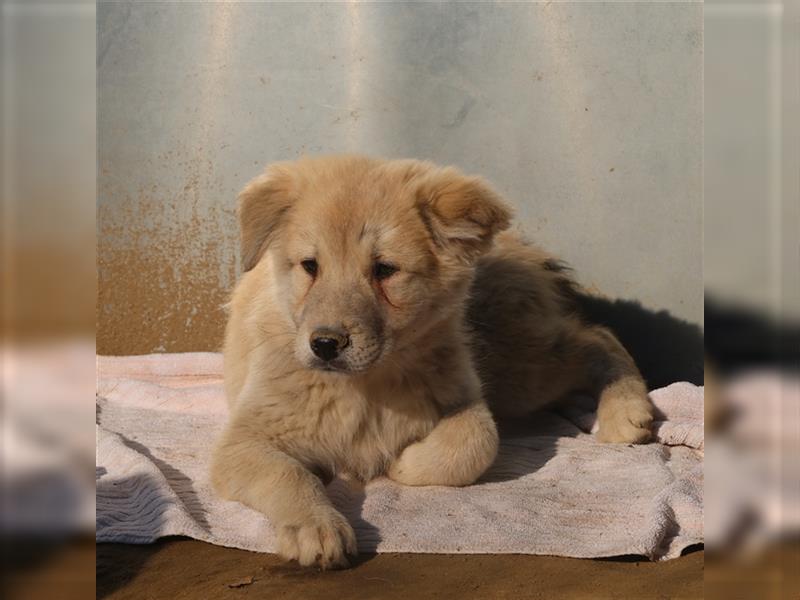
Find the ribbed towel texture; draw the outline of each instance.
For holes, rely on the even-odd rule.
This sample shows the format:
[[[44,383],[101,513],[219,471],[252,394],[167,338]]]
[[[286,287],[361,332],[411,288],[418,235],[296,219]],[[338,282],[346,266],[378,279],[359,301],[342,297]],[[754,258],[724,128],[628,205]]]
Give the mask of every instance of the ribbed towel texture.
[[[703,541],[703,388],[686,383],[676,383],[650,393],[658,411],[654,443],[641,446],[599,444],[589,432],[595,422],[591,404],[579,400],[559,412],[543,412],[503,433],[500,454],[494,466],[474,485],[463,488],[429,487],[412,489],[381,478],[363,486],[337,478],[328,488],[331,499],[355,528],[361,552],[473,553],[524,553],[588,558],[636,554],[659,560],[677,557],[685,547]],[[265,516],[240,504],[216,498],[208,482],[207,466],[212,443],[226,420],[227,409],[223,391],[221,354],[186,353],[123,357],[98,357],[96,495],[97,542],[150,543],[163,536],[180,535],[230,547],[270,553],[275,549],[275,534]]]

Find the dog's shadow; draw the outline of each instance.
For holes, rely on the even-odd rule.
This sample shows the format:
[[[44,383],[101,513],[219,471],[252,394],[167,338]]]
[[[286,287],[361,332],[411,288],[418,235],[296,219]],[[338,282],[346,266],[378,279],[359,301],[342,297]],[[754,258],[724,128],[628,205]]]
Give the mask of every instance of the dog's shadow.
[[[327,485],[326,491],[334,506],[338,510],[346,517],[356,533],[359,551],[358,556],[352,559],[357,565],[372,559],[377,553],[378,546],[382,539],[379,529],[373,524],[363,518],[364,503],[366,498],[366,491],[363,483],[340,478],[336,478]]]
[[[556,455],[560,441],[584,433],[579,427],[556,412],[547,410],[540,412],[527,419],[499,422],[500,445],[495,463],[478,480],[476,484],[500,483],[516,480],[539,471],[543,467]]]
[[[666,386],[677,381],[685,381],[697,385],[704,385],[704,337],[700,326],[676,317],[665,310],[656,311],[643,307],[638,301],[603,298],[577,292],[576,299],[583,318],[590,323],[605,326],[612,330],[633,358],[651,390]]]

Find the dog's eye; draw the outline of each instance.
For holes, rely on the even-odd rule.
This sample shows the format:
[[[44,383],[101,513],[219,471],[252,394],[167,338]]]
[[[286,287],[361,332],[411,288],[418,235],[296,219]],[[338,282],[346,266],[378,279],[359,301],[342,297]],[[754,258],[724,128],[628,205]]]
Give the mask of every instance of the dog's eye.
[[[398,268],[390,264],[382,262],[376,262],[373,267],[373,275],[377,281],[384,280],[390,277],[398,271]]]
[[[306,272],[311,276],[314,277],[317,275],[318,267],[317,261],[313,259],[306,259],[301,262],[301,265]]]

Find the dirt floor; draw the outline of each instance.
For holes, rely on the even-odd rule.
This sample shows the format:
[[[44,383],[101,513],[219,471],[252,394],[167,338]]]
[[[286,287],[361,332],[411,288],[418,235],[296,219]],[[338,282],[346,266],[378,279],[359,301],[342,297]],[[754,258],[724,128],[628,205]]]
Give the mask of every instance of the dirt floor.
[[[117,600],[157,598],[183,599],[234,598],[305,599],[391,599],[413,600],[429,598],[549,599],[564,598],[703,598],[704,553],[698,550],[673,561],[655,563],[629,558],[610,560],[585,560],[519,555],[437,555],[387,554],[364,556],[349,570],[325,572],[284,563],[275,556],[223,548],[192,540],[172,539],[148,546],[102,544],[97,546],[97,597]]]
[[[702,598],[710,600],[799,600],[800,588],[800,540],[788,540],[744,562],[706,554],[699,549],[667,563],[652,563],[631,557],[605,560],[589,560],[513,555],[427,555],[391,554],[364,556],[348,571],[323,573],[282,563],[278,557],[222,548],[180,537],[149,545],[94,544],[92,538],[59,544],[14,540],[3,540],[4,567],[1,596],[14,600],[67,600],[92,597],[115,599],[228,599],[260,597],[274,599],[394,599],[411,600],[431,598],[545,599],[572,598]]]

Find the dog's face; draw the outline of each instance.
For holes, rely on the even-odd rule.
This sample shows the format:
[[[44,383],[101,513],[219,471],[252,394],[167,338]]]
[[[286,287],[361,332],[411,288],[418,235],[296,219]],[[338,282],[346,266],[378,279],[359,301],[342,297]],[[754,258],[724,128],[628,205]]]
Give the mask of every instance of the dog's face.
[[[416,161],[380,161],[357,157],[308,159],[274,165],[264,175],[252,181],[240,195],[239,210],[245,271],[268,259],[277,285],[270,291],[283,310],[294,334],[294,353],[305,367],[347,373],[362,373],[415,341],[435,324],[461,310],[470,282],[475,259],[490,248],[494,235],[509,225],[510,213],[504,202],[479,179],[467,177],[456,171]]]

